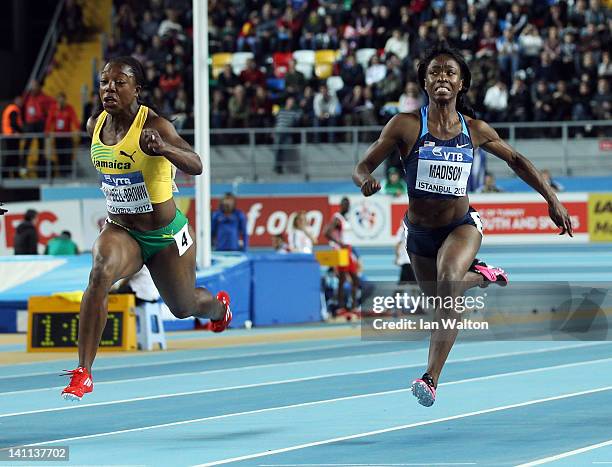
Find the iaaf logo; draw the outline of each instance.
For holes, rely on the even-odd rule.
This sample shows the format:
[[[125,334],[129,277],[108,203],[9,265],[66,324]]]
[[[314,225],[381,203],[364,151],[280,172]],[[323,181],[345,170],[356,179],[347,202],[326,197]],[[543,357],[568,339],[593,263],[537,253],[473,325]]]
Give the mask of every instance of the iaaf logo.
[[[350,212],[353,231],[358,238],[370,239],[379,235],[382,231],[385,225],[385,216],[383,208],[377,203],[370,200],[361,200],[354,203]]]
[[[255,202],[249,208],[247,214],[247,228],[249,235],[261,236],[268,235],[273,236],[281,234],[292,229],[294,220],[298,211],[289,212],[282,210],[275,210],[271,212],[263,222],[258,224],[258,220],[262,217],[262,211],[265,205],[261,202]],[[312,235],[317,239],[321,232],[323,221],[323,213],[318,210],[308,210],[306,214],[307,227]]]

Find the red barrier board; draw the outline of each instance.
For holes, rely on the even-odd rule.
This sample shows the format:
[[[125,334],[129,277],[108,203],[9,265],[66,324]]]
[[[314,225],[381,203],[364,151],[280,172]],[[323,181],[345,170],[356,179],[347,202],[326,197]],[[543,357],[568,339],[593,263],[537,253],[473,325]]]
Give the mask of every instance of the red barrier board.
[[[318,245],[327,243],[322,237],[322,230],[330,215],[328,196],[304,197],[243,197],[237,198],[237,208],[243,211],[247,219],[247,227],[249,235],[249,246],[272,246],[272,236],[286,233],[291,226],[296,213],[302,210],[306,211],[307,222],[311,232],[318,240]],[[212,200],[212,210],[218,209],[219,199]]]

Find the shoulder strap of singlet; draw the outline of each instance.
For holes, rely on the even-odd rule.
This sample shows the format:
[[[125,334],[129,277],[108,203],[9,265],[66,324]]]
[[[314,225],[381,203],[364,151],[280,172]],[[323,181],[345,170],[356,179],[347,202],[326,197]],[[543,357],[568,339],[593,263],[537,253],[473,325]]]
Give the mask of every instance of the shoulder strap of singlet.
[[[420,111],[421,113],[421,132],[419,138],[419,139],[423,137],[424,135],[428,133],[428,127],[427,123],[428,117],[428,105],[421,107]]]
[[[462,127],[462,133],[464,134],[469,138],[470,136],[465,119],[462,114],[458,112],[459,117],[461,121]]]
[[[149,109],[146,105],[141,105],[132,125],[132,129],[137,129],[140,133],[144,127],[145,124],[147,119]]]
[[[94,131],[92,137],[93,141],[97,141],[101,138],[99,138],[99,134],[104,123],[107,115],[107,111],[102,111],[98,117],[96,121],[96,123],[94,127]]]
[[[428,126],[427,122],[428,118],[428,106],[424,106],[420,108],[421,116],[421,132],[419,138],[421,138],[428,133]],[[459,117],[462,125],[462,133],[469,137],[470,137],[465,119],[462,114],[458,112]]]

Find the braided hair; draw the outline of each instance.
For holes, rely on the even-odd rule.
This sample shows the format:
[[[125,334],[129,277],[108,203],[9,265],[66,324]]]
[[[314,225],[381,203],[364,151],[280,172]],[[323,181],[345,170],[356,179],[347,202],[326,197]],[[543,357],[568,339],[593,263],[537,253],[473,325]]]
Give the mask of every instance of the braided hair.
[[[456,108],[459,112],[472,118],[476,118],[476,113],[469,103],[466,95],[471,85],[471,73],[469,68],[461,53],[457,50],[452,48],[445,43],[440,43],[428,51],[425,56],[420,62],[417,69],[417,73],[419,84],[425,92],[425,83],[426,71],[432,60],[441,55],[447,55],[453,58],[459,64],[460,70],[460,75],[463,82],[463,85],[457,96]]]

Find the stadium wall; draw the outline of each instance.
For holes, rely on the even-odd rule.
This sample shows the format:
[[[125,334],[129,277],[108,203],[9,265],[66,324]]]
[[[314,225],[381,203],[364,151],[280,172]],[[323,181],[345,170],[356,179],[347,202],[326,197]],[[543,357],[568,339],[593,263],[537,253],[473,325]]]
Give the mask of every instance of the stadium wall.
[[[480,213],[484,226],[485,237],[484,244],[499,244],[606,241],[612,241],[612,193],[598,193],[577,192],[558,195],[571,214],[576,234],[573,239],[557,235],[558,230],[549,218],[547,205],[539,195],[534,193],[507,193],[471,195],[471,203]],[[74,240],[83,252],[90,249],[107,215],[104,200],[100,198],[64,201],[47,201],[36,203],[11,203],[7,205],[9,212],[0,219],[0,255],[12,254],[14,231],[28,208],[36,208],[39,212],[37,226],[40,237],[40,253],[48,241],[63,230],[71,230]],[[318,195],[240,196],[237,201],[238,208],[244,211],[248,219],[249,244],[253,247],[271,247],[271,236],[286,233],[292,224],[293,217],[297,211],[305,209],[312,233],[317,237],[319,246],[325,244],[322,231],[344,194]],[[401,224],[407,205],[405,198],[393,198],[380,194],[367,198],[350,192],[349,197],[352,203],[350,219],[352,225],[351,242],[357,246],[386,246],[394,243],[394,237]],[[189,218],[192,225],[196,224],[194,199],[190,197],[176,197],[177,205]],[[213,210],[217,207],[218,197],[213,202]]]
[[[232,300],[233,326],[240,327],[248,320],[257,326],[314,322],[321,319],[320,282],[320,267],[313,255],[302,254],[280,255],[267,253],[257,254],[224,253],[213,255],[213,265],[196,273],[196,286],[205,287],[213,293],[226,289]],[[26,332],[28,304],[29,296],[49,296],[57,293],[79,291],[86,289],[91,263],[90,254],[63,257],[33,256],[0,256],[0,277],[4,278],[0,286],[0,332]],[[194,318],[176,319],[165,304],[162,308],[162,316],[166,330],[180,330],[193,329],[195,325]],[[287,303],[292,303],[292,307],[287,307]]]
[[[342,180],[298,182],[245,182],[233,184],[229,183],[214,183],[211,187],[211,195],[220,196],[227,192],[232,192],[238,196],[269,196],[288,195],[339,194],[349,193],[358,194],[358,190],[351,181]],[[77,199],[98,198],[103,197],[97,184],[89,185],[67,186],[41,186],[40,191],[40,200],[45,201],[56,201]],[[554,177],[554,179],[563,185],[565,192],[605,192],[610,191],[612,184],[612,176],[599,176],[597,177]],[[529,192],[533,191],[526,183],[517,178],[497,178],[496,185],[505,192]],[[193,197],[195,193],[194,187],[180,187],[180,196]]]

